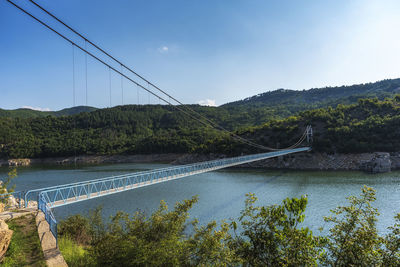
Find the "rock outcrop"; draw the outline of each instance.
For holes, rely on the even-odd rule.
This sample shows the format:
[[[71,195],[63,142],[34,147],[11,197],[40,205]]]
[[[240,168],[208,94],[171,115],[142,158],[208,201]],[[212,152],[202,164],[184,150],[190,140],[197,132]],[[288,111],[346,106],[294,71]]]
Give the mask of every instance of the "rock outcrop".
[[[277,169],[310,170],[364,170],[370,172],[386,172],[391,170],[400,169],[400,152],[392,153],[381,152],[353,154],[341,154],[343,153],[332,154],[313,152],[308,153],[304,152],[256,162],[239,166],[243,167]],[[12,165],[47,164],[93,164],[126,163],[151,163],[160,162],[176,164],[185,164],[211,160],[228,157],[223,154],[172,154],[130,155],[94,156],[82,156],[62,158],[24,159],[4,160],[0,160],[0,165]]]
[[[31,161],[32,160],[24,158],[26,159],[9,159],[7,162],[9,167],[10,166],[29,166],[31,163]]]
[[[389,172],[391,169],[391,158],[389,153],[381,152],[376,152],[371,160],[363,162],[360,165],[360,169],[367,172],[374,173],[380,173]]]
[[[0,220],[0,262],[2,261],[4,256],[7,251],[8,247],[10,243],[13,232],[13,231],[9,229],[7,224],[3,221],[5,220]]]
[[[115,163],[152,163],[159,162],[168,163],[173,161],[182,156],[184,154],[167,153],[163,154],[148,154],[126,155],[113,155],[105,156],[85,155],[81,155],[74,157],[67,157],[45,158],[21,159],[0,159],[0,166],[27,166],[37,164],[61,164],[59,165],[68,164],[92,164]]]
[[[373,173],[383,172],[387,172],[393,169],[400,169],[400,153],[395,153],[391,154],[383,152],[352,154],[332,154],[313,152],[306,152],[302,153],[298,153],[250,163],[238,166],[241,167],[275,169],[308,170],[361,170]],[[213,157],[207,157],[203,155],[189,155],[180,158],[172,163],[177,164],[185,164],[220,158],[222,158],[226,155],[213,155]]]

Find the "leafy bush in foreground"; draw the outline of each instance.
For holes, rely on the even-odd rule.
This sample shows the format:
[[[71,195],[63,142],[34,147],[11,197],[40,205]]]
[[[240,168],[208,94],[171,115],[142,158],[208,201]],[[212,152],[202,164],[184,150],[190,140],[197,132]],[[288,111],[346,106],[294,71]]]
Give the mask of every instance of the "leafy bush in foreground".
[[[99,208],[87,218],[72,216],[60,225],[60,233],[81,245],[88,244],[83,255],[91,260],[91,264],[98,266],[269,266],[315,266],[319,265],[332,266],[400,266],[400,212],[396,217],[396,224],[389,228],[390,233],[385,236],[379,236],[376,229],[378,211],[371,205],[375,200],[375,190],[364,186],[360,197],[348,197],[349,206],[340,206],[332,211],[332,215],[324,219],[333,224],[327,236],[316,236],[307,228],[301,227],[307,203],[307,197],[285,199],[281,205],[263,206],[255,206],[256,196],[248,193],[245,207],[239,219],[228,224],[224,222],[219,226],[213,221],[204,226],[199,226],[196,220],[188,222],[189,210],[197,201],[197,197],[176,204],[174,210],[170,211],[165,203],[161,201],[160,208],[148,217],[143,213],[137,212],[130,218],[128,214],[120,212],[111,217],[111,222],[106,224],[102,221]],[[74,262],[68,262],[72,266],[82,266],[75,257]],[[90,238],[82,238],[82,233],[90,234]],[[66,222],[77,227],[66,227]]]

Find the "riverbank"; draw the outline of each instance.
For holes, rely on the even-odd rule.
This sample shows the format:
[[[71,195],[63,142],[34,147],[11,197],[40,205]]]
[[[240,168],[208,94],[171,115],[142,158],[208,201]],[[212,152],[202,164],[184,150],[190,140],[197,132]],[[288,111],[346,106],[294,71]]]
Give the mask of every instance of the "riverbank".
[[[97,164],[120,163],[152,163],[156,162],[163,163],[170,163],[183,156],[183,154],[167,153],[169,154],[149,154],[127,155],[111,155],[107,156],[85,155],[81,155],[74,157],[60,157],[40,158],[8,159],[0,159],[0,166],[27,166],[41,164],[57,165],[72,164]]]
[[[394,153],[392,154],[384,152],[365,153],[357,154],[335,154],[331,155],[324,153],[305,152],[307,153],[297,153],[265,160],[258,161],[238,166],[236,167],[245,168],[286,169],[293,170],[345,170],[360,170],[375,173],[387,172],[391,170],[400,169],[400,153]],[[224,157],[224,155],[195,155],[186,155],[174,161],[174,164],[184,164],[214,159]]]
[[[362,170],[370,172],[386,172],[392,170],[400,169],[400,153],[391,153],[381,152],[354,154],[331,154],[322,153],[308,152],[288,155],[281,157],[255,162],[238,166],[242,168],[287,169],[294,170]],[[54,158],[24,159],[0,159],[0,166],[26,166],[40,164],[56,164],[60,165],[69,164],[99,164],[122,163],[156,163],[187,164],[227,157],[223,154],[181,154],[169,153],[167,154],[150,154],[128,155],[94,156],[81,155],[76,157],[58,157]]]

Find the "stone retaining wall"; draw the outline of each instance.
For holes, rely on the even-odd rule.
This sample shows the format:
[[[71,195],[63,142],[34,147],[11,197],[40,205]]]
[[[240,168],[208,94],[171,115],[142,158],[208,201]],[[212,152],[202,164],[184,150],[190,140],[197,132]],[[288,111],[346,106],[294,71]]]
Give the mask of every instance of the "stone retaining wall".
[[[38,233],[47,266],[52,267],[66,267],[68,266],[63,257],[56,244],[56,240],[52,233],[51,233],[49,225],[45,219],[44,212],[38,211],[36,218],[36,224],[38,231]]]

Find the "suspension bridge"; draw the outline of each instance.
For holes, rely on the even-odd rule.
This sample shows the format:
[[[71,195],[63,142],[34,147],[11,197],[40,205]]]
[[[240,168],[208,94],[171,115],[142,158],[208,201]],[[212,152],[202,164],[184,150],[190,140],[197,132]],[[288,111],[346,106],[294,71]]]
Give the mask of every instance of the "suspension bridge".
[[[66,41],[72,44],[73,49],[77,48],[97,61],[107,67],[110,73],[114,72],[121,76],[121,89],[123,90],[123,79],[127,80],[167,104],[173,107],[189,119],[208,127],[210,127],[229,134],[234,140],[261,150],[273,151],[220,159],[147,171],[102,178],[74,183],[29,190],[23,196],[19,192],[19,206],[29,207],[29,203],[36,202],[39,210],[43,212],[53,234],[57,239],[57,222],[51,209],[58,207],[122,192],[173,180],[230,167],[241,165],[253,162],[291,154],[309,151],[310,146],[300,147],[305,140],[310,144],[312,139],[312,127],[308,125],[300,138],[291,146],[279,149],[266,146],[244,138],[218,124],[184,104],[171,95],[137,73],[90,40],[44,8],[32,0],[28,1],[84,41],[84,46],[79,45],[64,34],[49,25],[12,1],[6,1]],[[113,65],[87,49],[87,43],[117,65]],[[75,103],[75,79],[73,83],[74,105]],[[87,76],[86,78],[86,101],[87,99]],[[111,104],[111,93],[110,95],[110,106]]]

